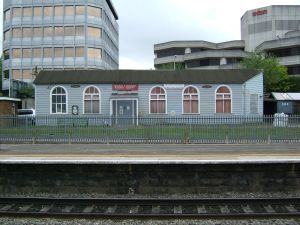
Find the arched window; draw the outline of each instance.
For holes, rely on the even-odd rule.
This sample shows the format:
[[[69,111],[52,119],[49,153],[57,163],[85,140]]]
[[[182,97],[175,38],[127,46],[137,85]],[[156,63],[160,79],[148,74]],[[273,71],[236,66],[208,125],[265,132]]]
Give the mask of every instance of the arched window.
[[[185,88],[183,92],[183,113],[186,114],[195,114],[199,113],[199,94],[198,89],[192,86],[189,86]]]
[[[84,93],[84,114],[99,114],[100,112],[100,93],[99,89],[93,86],[91,86],[86,89]]]
[[[224,86],[222,86],[218,88],[216,92],[216,113],[231,113],[231,91],[228,87]]]
[[[166,113],[166,91],[161,87],[155,87],[151,89],[150,94],[150,113],[153,114],[159,114]]]
[[[54,87],[51,93],[51,113],[54,114],[66,114],[67,112],[67,94],[66,90],[62,87]]]

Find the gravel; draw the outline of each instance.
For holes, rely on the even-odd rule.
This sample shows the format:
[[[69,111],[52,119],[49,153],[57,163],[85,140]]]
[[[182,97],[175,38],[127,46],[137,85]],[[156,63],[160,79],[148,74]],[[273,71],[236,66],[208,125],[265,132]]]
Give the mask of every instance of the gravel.
[[[41,219],[25,218],[7,218],[3,217],[5,218],[0,218],[0,224],[7,225],[128,225],[188,225],[231,225],[235,224],[242,225],[300,225],[300,220],[291,220],[293,219],[287,220],[282,219],[262,220],[162,220],[164,221],[158,220],[97,220],[75,219],[70,219],[66,220],[60,219],[53,219],[45,218]]]

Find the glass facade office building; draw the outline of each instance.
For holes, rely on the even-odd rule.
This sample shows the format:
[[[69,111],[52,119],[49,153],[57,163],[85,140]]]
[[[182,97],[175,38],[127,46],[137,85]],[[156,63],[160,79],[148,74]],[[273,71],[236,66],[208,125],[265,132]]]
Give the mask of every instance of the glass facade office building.
[[[110,0],[25,0],[21,1],[15,0],[3,1],[3,67],[3,72],[2,76],[3,82],[2,89],[14,97],[20,84],[32,83],[35,78],[35,74],[36,70],[49,70],[62,69],[67,70],[72,69],[118,69],[119,65],[119,41],[118,16]]]

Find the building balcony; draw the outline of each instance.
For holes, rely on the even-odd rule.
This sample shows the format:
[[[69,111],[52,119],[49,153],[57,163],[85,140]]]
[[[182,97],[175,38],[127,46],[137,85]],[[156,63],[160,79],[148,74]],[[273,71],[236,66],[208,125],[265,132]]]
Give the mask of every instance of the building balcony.
[[[295,56],[279,57],[278,59],[281,65],[288,66],[295,65],[299,65],[300,63],[300,55],[296,56]]]

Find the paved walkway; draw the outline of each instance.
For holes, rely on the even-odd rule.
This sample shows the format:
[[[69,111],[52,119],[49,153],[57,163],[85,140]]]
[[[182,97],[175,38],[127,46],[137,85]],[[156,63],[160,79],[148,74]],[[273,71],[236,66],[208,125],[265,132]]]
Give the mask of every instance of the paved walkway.
[[[259,144],[245,145],[153,145],[85,145],[28,145],[9,145],[5,144],[0,146],[0,163],[26,163],[30,164],[34,163],[45,164],[219,164],[242,163],[300,163],[300,145],[292,144],[264,145]]]

